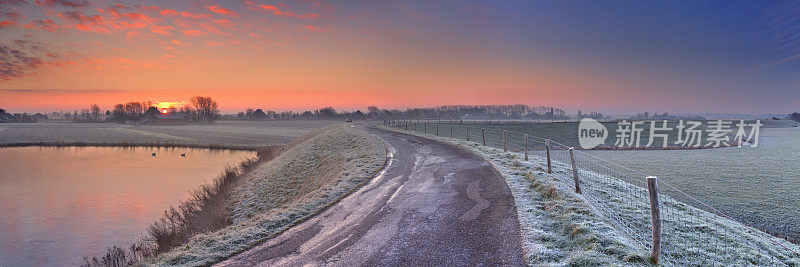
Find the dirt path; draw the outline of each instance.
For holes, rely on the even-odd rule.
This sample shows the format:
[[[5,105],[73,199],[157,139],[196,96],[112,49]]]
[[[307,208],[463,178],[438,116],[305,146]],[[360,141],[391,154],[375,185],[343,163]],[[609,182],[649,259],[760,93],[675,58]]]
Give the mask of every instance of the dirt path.
[[[390,149],[392,157],[384,172],[359,190],[313,218],[260,245],[222,262],[219,266],[331,265],[336,266],[387,265],[427,266],[478,265],[523,265],[518,225],[513,197],[500,174],[481,158],[455,146],[405,134],[370,128],[365,129],[383,139]]]

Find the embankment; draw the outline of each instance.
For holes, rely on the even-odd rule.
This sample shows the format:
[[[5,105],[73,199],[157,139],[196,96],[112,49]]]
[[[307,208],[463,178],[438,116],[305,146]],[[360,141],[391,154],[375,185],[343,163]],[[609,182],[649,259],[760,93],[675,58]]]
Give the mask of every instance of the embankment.
[[[253,168],[238,181],[230,200],[232,225],[219,230],[195,236],[185,244],[144,262],[148,264],[165,265],[207,265],[224,259],[236,253],[243,251],[280,233],[326,208],[356,189],[376,174],[386,162],[386,149],[382,142],[372,135],[349,125],[335,125],[313,131],[296,139],[281,155],[270,161]]]

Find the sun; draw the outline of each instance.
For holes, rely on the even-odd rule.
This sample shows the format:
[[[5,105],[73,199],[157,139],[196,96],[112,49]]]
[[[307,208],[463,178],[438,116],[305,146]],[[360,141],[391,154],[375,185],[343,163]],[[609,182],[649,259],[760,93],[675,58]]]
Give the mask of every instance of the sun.
[[[157,108],[162,109],[176,108],[184,106],[188,105],[186,101],[178,101],[174,102],[164,101],[154,101],[157,103],[156,106]]]
[[[162,114],[167,114],[168,112],[168,110],[167,109],[163,109],[162,112]]]

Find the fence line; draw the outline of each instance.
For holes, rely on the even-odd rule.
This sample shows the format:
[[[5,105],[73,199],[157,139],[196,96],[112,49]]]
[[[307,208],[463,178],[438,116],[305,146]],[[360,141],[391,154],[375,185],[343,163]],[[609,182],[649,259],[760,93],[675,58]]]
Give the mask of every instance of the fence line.
[[[662,265],[680,266],[689,265],[765,265],[784,266],[786,258],[774,248],[764,246],[758,239],[764,239],[783,248],[786,253],[800,256],[798,252],[779,242],[774,237],[738,221],[709,205],[674,187],[665,181],[561,143],[527,132],[518,132],[501,127],[506,124],[515,124],[514,121],[503,123],[495,121],[494,126],[482,126],[474,120],[465,122],[461,120],[388,120],[383,123],[390,127],[443,137],[465,140],[515,153],[523,153],[526,161],[532,156],[531,160],[538,160],[547,166],[547,173],[567,184],[573,184],[574,191],[583,197],[623,235],[648,254],[652,262]],[[658,191],[659,183],[712,211],[706,212],[680,202]]]

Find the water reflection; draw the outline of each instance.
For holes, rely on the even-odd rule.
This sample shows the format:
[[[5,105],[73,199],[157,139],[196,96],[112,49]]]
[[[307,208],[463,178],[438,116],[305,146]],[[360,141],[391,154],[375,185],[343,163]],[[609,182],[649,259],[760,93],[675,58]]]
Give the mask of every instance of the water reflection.
[[[0,148],[0,266],[55,265],[75,265],[81,262],[82,257],[103,252],[107,246],[123,244],[141,236],[149,223],[160,217],[165,209],[188,197],[188,192],[211,180],[224,170],[225,166],[233,165],[247,158],[256,156],[254,152],[244,151],[174,148],[93,147],[24,147],[20,148]]]

